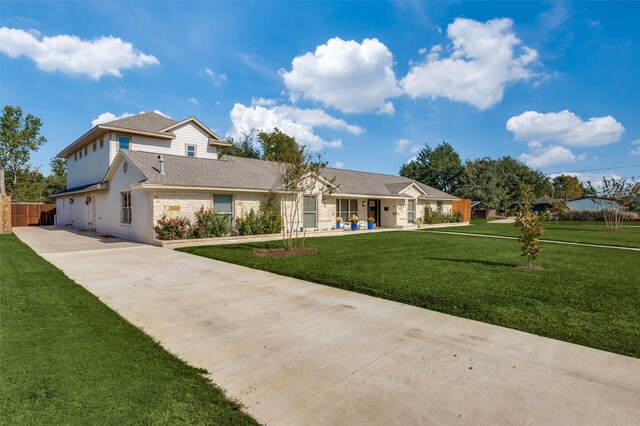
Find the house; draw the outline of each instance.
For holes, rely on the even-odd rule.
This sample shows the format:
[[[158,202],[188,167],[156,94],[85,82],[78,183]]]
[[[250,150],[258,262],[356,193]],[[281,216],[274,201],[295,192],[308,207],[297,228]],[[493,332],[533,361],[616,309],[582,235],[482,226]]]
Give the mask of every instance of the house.
[[[484,219],[495,218],[497,215],[497,209],[492,209],[487,207],[484,202],[477,200],[471,200],[471,218],[480,218]]]
[[[153,225],[163,216],[193,218],[195,212],[203,206],[235,218],[245,216],[252,208],[257,210],[261,201],[271,197],[283,203],[276,162],[220,155],[220,149],[229,145],[194,117],[177,122],[161,115],[150,112],[96,125],[57,155],[66,160],[68,169],[67,188],[55,194],[57,207],[57,223],[142,242],[153,242],[154,236]],[[414,226],[416,218],[421,216],[426,205],[442,213],[450,213],[456,197],[404,177],[364,172],[326,168],[310,193],[305,194],[301,207],[301,223],[287,225],[314,230],[327,230],[335,228],[336,216],[345,220],[354,215],[360,218],[374,217],[379,227],[398,228]]]

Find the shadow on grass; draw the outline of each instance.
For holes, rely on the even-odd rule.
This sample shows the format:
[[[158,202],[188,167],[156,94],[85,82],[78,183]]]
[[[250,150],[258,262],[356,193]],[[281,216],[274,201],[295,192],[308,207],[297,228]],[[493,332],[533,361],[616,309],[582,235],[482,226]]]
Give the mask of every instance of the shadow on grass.
[[[473,264],[477,264],[487,266],[506,267],[513,268],[519,265],[517,263],[497,262],[484,260],[468,259],[443,258],[433,257],[421,257],[421,259],[425,259],[439,261],[455,262],[460,263]]]

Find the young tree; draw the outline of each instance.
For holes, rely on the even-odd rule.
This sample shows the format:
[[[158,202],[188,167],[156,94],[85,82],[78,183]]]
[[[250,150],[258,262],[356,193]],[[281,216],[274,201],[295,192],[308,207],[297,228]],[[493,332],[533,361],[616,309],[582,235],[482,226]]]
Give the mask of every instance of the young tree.
[[[560,175],[555,177],[554,177],[552,182],[554,195],[555,198],[561,198],[565,199],[570,198],[577,198],[582,197],[585,193],[585,188],[578,178],[574,176],[566,175]]]
[[[28,165],[30,158],[31,152],[37,150],[40,146],[46,142],[45,138],[39,134],[42,124],[40,119],[30,114],[23,118],[23,112],[21,108],[5,105],[0,120],[0,176],[6,172],[10,185],[11,183],[10,192],[17,186],[20,172],[28,171]]]
[[[228,138],[227,141],[233,145],[222,150],[222,155],[230,155],[238,157],[257,159],[261,157],[260,151],[256,148],[259,144],[258,134],[256,129],[253,129],[247,132],[243,132],[238,138]]]
[[[544,227],[541,221],[541,217],[534,214],[531,204],[533,200],[533,193],[530,185],[522,185],[522,192],[521,203],[517,209],[517,212],[515,225],[521,229],[521,234],[518,239],[521,244],[522,256],[528,257],[528,267],[532,267],[532,263],[537,259],[542,250],[540,239],[544,231]]]
[[[443,142],[433,149],[427,144],[418,154],[415,160],[401,166],[400,171],[400,175],[434,187],[448,193],[452,193],[456,191],[459,179],[464,170],[459,155],[448,142]]]
[[[288,136],[276,128],[272,133],[260,132],[259,136],[263,149],[263,158],[272,162],[277,171],[279,179],[281,196],[281,211],[283,219],[282,233],[284,248],[289,251],[304,248],[306,230],[304,226],[300,227],[300,223],[303,222],[304,195],[314,191],[322,171],[326,165],[319,157],[314,159],[307,151],[307,147],[298,145],[293,137]],[[330,181],[326,187],[329,192],[332,186]]]
[[[595,194],[598,197],[596,201],[603,212],[607,230],[612,231],[622,231],[624,220],[627,218],[625,213],[634,203],[636,194],[634,190],[635,186],[635,180],[628,180],[624,178],[609,178],[603,177],[599,186],[594,186],[591,182],[587,182],[588,191]]]

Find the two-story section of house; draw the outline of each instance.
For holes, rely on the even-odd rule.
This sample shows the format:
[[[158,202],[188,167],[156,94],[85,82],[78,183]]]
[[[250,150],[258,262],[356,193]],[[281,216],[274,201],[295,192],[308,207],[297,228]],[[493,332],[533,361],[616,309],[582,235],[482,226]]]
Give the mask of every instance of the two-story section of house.
[[[194,117],[177,122],[156,113],[144,113],[95,126],[58,154],[66,160],[68,168],[67,188],[57,193],[57,225],[66,225],[132,240],[150,243],[154,241],[154,224],[164,216],[171,218],[184,217],[192,221],[200,208],[211,209],[234,220],[258,209],[261,201],[269,198],[277,204],[285,205],[278,164],[268,161],[220,155],[219,149],[229,145]],[[335,229],[337,216],[344,220],[354,216],[361,218],[373,217],[377,227],[392,228],[412,227],[427,207],[443,213],[451,212],[452,204],[457,198],[426,185],[400,176],[325,168],[312,190],[299,201],[300,218],[284,226],[314,230]]]
[[[105,181],[106,175],[120,151],[130,150],[149,153],[215,160],[218,159],[218,148],[230,145],[195,118],[191,117],[178,122],[154,112],[148,112],[100,124],[95,126],[59,153],[58,157],[65,159],[67,167],[67,182],[66,189],[56,194],[57,225],[71,225],[79,229],[96,230],[144,241],[149,240],[147,231],[127,229],[132,227],[130,218],[122,217],[122,212],[119,206],[123,201],[132,207],[133,195],[130,191],[131,179],[121,175],[116,181]],[[122,174],[139,178],[134,166],[130,173],[127,166]],[[115,195],[114,186],[124,185],[127,190]]]

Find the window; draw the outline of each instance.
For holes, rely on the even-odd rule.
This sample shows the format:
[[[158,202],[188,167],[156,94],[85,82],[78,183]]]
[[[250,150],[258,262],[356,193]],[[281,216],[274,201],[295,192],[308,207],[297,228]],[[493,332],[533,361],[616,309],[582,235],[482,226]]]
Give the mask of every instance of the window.
[[[97,144],[98,143],[94,142],[92,147],[92,151],[96,152],[95,151],[97,150]]]
[[[121,222],[124,223],[130,224],[132,219],[131,210],[131,192],[121,192]]]
[[[83,156],[82,149],[79,151],[79,159],[82,159]]]
[[[312,229],[317,227],[317,196],[303,196],[303,224],[304,228],[308,229]]]
[[[338,199],[336,202],[336,206],[337,216],[342,218],[343,222],[347,222],[349,218],[353,216],[357,216],[357,199]]]
[[[104,142],[103,139],[100,139],[99,142],[99,146],[101,150],[104,146]]]
[[[88,148],[86,145],[84,148],[84,152],[85,158],[88,154]]]
[[[118,149],[129,149],[130,147],[130,137],[128,136],[119,136],[118,139]]]
[[[443,211],[443,202],[441,201],[437,201],[437,206],[436,210],[438,213],[442,213]]]
[[[413,224],[415,223],[415,200],[409,198],[408,203],[408,223]]]
[[[78,153],[76,151],[74,154],[74,161],[77,161],[78,157]]]
[[[196,146],[194,145],[186,145],[186,156],[189,157],[196,157]]]
[[[226,216],[228,220],[229,224],[231,224],[233,215],[233,204],[232,195],[214,194],[213,197],[213,209],[216,214]]]

